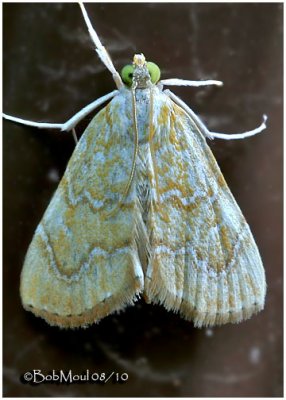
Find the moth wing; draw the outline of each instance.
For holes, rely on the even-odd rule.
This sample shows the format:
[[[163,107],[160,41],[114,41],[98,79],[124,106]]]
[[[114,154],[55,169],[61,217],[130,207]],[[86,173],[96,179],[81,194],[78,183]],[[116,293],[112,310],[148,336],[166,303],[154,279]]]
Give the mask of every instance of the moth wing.
[[[130,194],[120,212],[110,218],[106,214],[117,206],[128,181],[132,162],[130,155],[133,151],[133,134],[130,122],[133,119],[126,115],[124,95],[120,94],[95,116],[82,136],[69,162],[65,173],[35,233],[27,254],[21,276],[20,293],[24,307],[53,325],[68,327],[84,326],[97,321],[112,312],[123,308],[136,300],[136,295],[143,289],[143,275],[134,240],[134,216],[136,205]]]
[[[260,256],[251,231],[225,181],[213,155],[200,131],[180,107],[165,96],[154,116],[154,163],[156,164],[159,201],[156,212],[151,213],[149,219],[149,228],[152,232],[151,246],[152,252],[146,275],[144,293],[149,302],[161,303],[168,309],[178,311],[187,319],[192,319],[196,326],[214,325],[240,321],[248,318],[254,313],[263,309],[266,289],[264,270]]]

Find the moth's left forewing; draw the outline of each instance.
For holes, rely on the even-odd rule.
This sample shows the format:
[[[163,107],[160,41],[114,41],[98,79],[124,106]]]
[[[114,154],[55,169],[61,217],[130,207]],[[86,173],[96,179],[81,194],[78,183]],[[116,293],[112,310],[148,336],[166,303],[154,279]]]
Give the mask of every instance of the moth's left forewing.
[[[198,128],[182,109],[166,97],[154,115],[154,157],[157,170],[160,202],[158,206],[159,212],[152,214],[152,253],[145,281],[145,294],[149,301],[162,303],[166,308],[178,311],[188,319],[192,319],[197,326],[237,322],[247,318],[264,307],[266,286],[263,265],[256,245],[248,225],[245,220],[223,177],[214,157]]]

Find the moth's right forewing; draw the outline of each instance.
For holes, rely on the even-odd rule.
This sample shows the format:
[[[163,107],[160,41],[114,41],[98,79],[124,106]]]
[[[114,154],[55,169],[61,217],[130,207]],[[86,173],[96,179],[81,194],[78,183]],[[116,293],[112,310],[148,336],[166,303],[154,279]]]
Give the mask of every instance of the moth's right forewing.
[[[114,311],[121,309],[135,300],[143,285],[143,272],[138,258],[134,232],[135,228],[136,202],[131,191],[120,212],[109,218],[106,213],[114,208],[120,199],[129,178],[132,161],[133,146],[132,119],[126,106],[126,93],[121,93],[93,118],[79,142],[70,160],[65,173],[35,233],[27,254],[21,276],[21,298],[25,308],[42,317],[50,324],[65,327],[83,326],[95,322]]]

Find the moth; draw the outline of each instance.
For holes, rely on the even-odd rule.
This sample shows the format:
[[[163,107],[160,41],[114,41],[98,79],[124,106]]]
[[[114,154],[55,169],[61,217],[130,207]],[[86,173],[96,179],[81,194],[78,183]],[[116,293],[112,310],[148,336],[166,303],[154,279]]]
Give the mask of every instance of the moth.
[[[75,125],[103,103],[109,103],[94,116],[77,144],[61,181],[35,233],[27,253],[21,275],[20,291],[23,307],[51,324],[64,328],[85,327],[136,302],[141,295],[147,303],[158,303],[192,321],[196,327],[217,325],[245,320],[264,308],[266,289],[265,274],[260,255],[251,231],[224,179],[206,139],[243,139],[263,131],[266,127],[266,115],[260,126],[250,131],[232,135],[211,132],[186,104],[165,86],[189,86],[222,85],[221,80],[193,81],[174,78],[161,80],[159,67],[154,62],[147,62],[143,54],[134,54],[133,63],[124,67],[119,75],[93,27],[83,4],[79,3],[90,35],[99,57],[113,77],[117,89],[86,106],[63,124],[39,123],[4,114],[5,119],[40,128],[71,131],[76,139]]]

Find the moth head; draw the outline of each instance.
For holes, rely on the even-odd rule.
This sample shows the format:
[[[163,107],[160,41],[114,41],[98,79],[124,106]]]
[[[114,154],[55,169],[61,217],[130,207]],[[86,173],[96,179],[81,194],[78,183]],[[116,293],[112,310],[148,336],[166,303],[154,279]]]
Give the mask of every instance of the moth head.
[[[121,71],[121,76],[123,81],[127,86],[137,88],[146,88],[158,82],[160,78],[160,69],[155,63],[151,62],[147,62],[143,54],[135,54],[133,60],[133,64],[129,64],[123,67]]]

